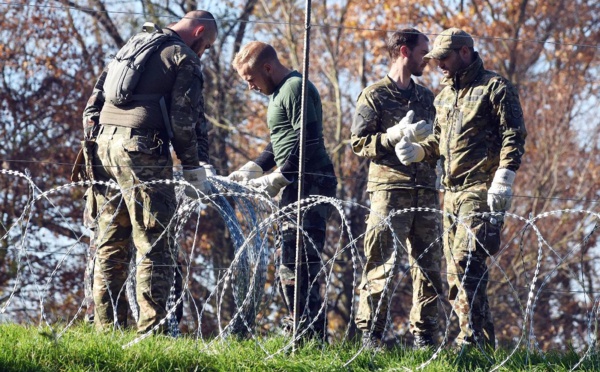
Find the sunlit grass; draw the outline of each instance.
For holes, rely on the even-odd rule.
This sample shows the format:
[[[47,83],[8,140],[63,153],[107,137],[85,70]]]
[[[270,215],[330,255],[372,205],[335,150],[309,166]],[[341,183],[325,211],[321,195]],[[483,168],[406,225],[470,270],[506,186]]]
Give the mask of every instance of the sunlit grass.
[[[366,371],[415,370],[420,367],[425,371],[487,371],[496,367],[509,356],[510,351],[500,349],[493,353],[484,354],[478,350],[458,352],[450,349],[440,351],[432,361],[433,351],[413,350],[399,347],[383,352],[359,352],[359,345],[355,343],[343,343],[322,347],[313,342],[309,342],[293,352],[282,350],[289,340],[279,336],[255,340],[214,340],[207,342],[185,337],[175,339],[163,336],[149,337],[130,347],[122,347],[138,337],[134,332],[99,333],[86,324],[70,328],[58,339],[47,329],[14,325],[0,325],[0,371],[263,371]],[[498,369],[502,371],[570,371],[582,357],[574,352],[539,355],[519,350]],[[598,354],[594,352],[589,355],[577,369],[591,371],[600,369]]]

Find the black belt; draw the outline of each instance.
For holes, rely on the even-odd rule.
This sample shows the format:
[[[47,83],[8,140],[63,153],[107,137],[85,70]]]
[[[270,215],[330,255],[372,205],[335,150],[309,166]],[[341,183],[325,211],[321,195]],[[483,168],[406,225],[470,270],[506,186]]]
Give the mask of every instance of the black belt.
[[[134,128],[121,126],[111,125],[101,125],[99,130],[98,135],[105,134],[120,134],[129,133],[133,136],[142,136],[152,138],[158,137],[167,143],[167,135],[162,131],[155,129]]]

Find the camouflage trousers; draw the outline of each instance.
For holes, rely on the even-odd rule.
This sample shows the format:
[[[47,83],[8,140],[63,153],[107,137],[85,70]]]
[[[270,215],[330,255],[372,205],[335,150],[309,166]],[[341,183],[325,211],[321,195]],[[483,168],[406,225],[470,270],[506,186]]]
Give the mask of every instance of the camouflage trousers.
[[[490,212],[487,202],[487,190],[486,185],[478,185],[459,192],[446,191],[444,198],[444,229],[446,233],[444,240],[444,253],[447,265],[447,278],[449,286],[449,299],[459,320],[460,333],[456,340],[458,344],[473,344],[495,346],[495,335],[494,326],[487,295],[488,271],[486,260],[489,256],[498,252],[500,245],[500,233],[503,222],[486,215],[466,218],[469,214]]]
[[[403,251],[407,251],[408,255],[412,280],[412,305],[410,313],[410,330],[414,335],[435,337],[438,329],[438,300],[443,291],[440,269],[441,259],[441,217],[439,212],[408,212],[397,214],[387,224],[384,220],[392,211],[415,207],[424,207],[440,210],[438,191],[425,189],[398,189],[374,191],[370,194],[371,212],[367,220],[367,230],[365,234],[364,247],[366,261],[359,290],[359,305],[355,321],[358,328],[364,332],[374,332],[380,335],[385,329],[390,293],[394,285],[392,280],[398,270],[399,256]],[[392,229],[398,239],[395,245]]]
[[[313,206],[303,212],[303,235],[301,241],[302,250],[300,259],[301,265],[299,272],[299,297],[298,302],[301,313],[299,318],[300,322],[298,329],[302,332],[307,329],[309,335],[324,337],[326,332],[326,309],[323,305],[320,290],[320,272],[323,266],[321,255],[324,247],[326,235],[326,225],[332,205],[325,203]],[[296,207],[286,216],[280,227],[280,233],[281,241],[279,245],[281,250],[277,252],[278,272],[280,283],[280,291],[290,314],[293,315],[296,274]],[[312,173],[307,173],[304,177],[303,197],[318,195],[331,197],[335,196],[337,182],[332,167],[328,167],[323,170]],[[294,182],[283,189],[280,206],[283,208],[296,202],[298,198],[298,182]]]
[[[95,304],[94,322],[100,330],[116,324],[126,325],[128,304],[125,298],[125,284],[131,255],[130,242],[135,246],[136,262],[136,299],[139,306],[138,332],[146,332],[159,323],[166,315],[166,303],[172,283],[175,259],[169,252],[169,225],[174,213],[176,204],[174,186],[164,183],[142,184],[149,181],[173,178],[172,160],[163,142],[154,131],[150,131],[112,126],[103,126],[98,137],[93,161],[95,179],[102,181],[115,181],[122,190],[99,185],[94,185],[94,196],[97,212],[96,246],[97,250],[94,271],[93,295]]]
[[[85,197],[86,201],[86,205],[83,218],[84,224],[90,231],[90,245],[86,257],[86,266],[84,274],[84,306],[86,306],[85,321],[91,324],[94,322],[93,278],[96,251],[96,243],[95,239],[97,227],[95,221],[96,216],[95,205],[95,200],[93,194],[93,189],[91,186],[86,193]],[[178,261],[175,277],[174,290],[171,294],[175,302],[181,297],[183,289],[183,268],[181,262]],[[183,317],[183,300],[177,304],[175,315],[178,324]],[[135,249],[131,247],[129,249]]]

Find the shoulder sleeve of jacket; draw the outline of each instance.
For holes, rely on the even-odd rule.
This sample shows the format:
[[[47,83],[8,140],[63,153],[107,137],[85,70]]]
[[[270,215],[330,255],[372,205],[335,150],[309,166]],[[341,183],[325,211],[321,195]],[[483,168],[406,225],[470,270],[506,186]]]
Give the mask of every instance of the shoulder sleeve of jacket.
[[[351,130],[351,142],[352,150],[356,155],[370,159],[378,159],[389,154],[394,149],[390,149],[386,146],[387,142],[387,138],[380,127],[380,121],[377,106],[374,101],[374,93],[368,87],[359,97],[357,103]]]
[[[490,94],[490,100],[493,108],[498,119],[499,127],[498,129],[502,143],[501,142],[500,161],[499,168],[506,168],[516,172],[520,166],[522,156],[524,152],[525,139],[527,135],[524,122],[522,110],[517,90],[509,81],[501,77],[491,79],[489,84]]]
[[[99,117],[104,104],[104,95],[103,88],[105,79],[108,71],[108,67],[103,70],[103,71],[96,83],[93,90],[92,94],[88,100],[83,112],[83,128],[85,137],[89,139],[96,136],[99,125]]]
[[[368,98],[369,92],[362,91],[358,98],[351,129],[352,134],[360,137],[376,131],[377,129],[377,113],[370,99]]]
[[[194,54],[192,50],[184,46],[176,45],[174,54],[176,77],[171,92],[170,118],[173,132],[172,145],[183,166],[198,166],[199,160],[208,161],[208,149],[207,126],[204,114],[203,81],[200,63],[198,56]]]

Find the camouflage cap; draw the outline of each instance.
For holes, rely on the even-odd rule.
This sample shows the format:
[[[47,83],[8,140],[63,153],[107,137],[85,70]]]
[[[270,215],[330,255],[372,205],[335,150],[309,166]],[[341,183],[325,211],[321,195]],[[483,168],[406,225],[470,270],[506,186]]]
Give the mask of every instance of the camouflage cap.
[[[464,46],[471,47],[474,45],[473,38],[466,32],[457,28],[449,28],[438,35],[433,44],[433,49],[423,58],[436,59],[443,59],[453,50],[459,49]]]

